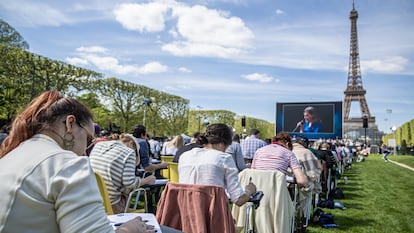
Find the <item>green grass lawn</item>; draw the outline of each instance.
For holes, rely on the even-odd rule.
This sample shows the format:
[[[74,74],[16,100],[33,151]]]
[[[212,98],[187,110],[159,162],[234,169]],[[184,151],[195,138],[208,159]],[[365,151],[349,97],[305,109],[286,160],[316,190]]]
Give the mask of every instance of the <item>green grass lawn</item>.
[[[353,163],[352,169],[346,170],[338,186],[344,191],[345,199],[337,200],[343,203],[347,209],[346,210],[334,209],[322,209],[326,213],[333,213],[335,222],[339,227],[337,228],[325,229],[319,226],[309,226],[307,232],[313,233],[326,232],[337,232],[376,233],[381,232],[400,233],[414,232],[414,171],[408,170],[390,162],[384,162],[381,155],[370,155],[365,162],[359,163]],[[414,167],[414,156],[391,156],[390,154],[389,159]],[[348,185],[343,184],[343,177],[348,176]]]
[[[389,155],[388,158],[394,161],[405,164],[409,166],[414,168],[414,156],[410,155],[399,155],[393,156],[395,155]]]

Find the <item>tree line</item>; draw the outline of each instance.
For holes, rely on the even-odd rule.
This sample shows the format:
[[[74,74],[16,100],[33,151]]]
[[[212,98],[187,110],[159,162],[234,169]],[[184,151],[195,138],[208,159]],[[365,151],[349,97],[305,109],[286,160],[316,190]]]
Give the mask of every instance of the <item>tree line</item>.
[[[187,99],[114,77],[105,78],[103,74],[94,71],[74,66],[61,61],[54,60],[28,51],[29,45],[7,22],[0,20],[0,72],[0,120],[1,126],[10,123],[18,111],[25,107],[31,99],[46,90],[57,90],[63,94],[77,99],[89,107],[94,115],[94,121],[107,130],[118,130],[122,132],[129,132],[134,124],[145,124],[151,136],[163,136],[168,137],[182,133],[191,134],[197,131],[203,132],[207,124],[219,122],[225,123],[233,127],[235,132],[241,134],[246,133],[239,123],[241,118],[232,112],[225,110],[211,110],[207,111],[191,110]],[[274,124],[258,119],[247,117],[246,129],[255,128],[260,130],[264,138],[271,138],[274,133]]]

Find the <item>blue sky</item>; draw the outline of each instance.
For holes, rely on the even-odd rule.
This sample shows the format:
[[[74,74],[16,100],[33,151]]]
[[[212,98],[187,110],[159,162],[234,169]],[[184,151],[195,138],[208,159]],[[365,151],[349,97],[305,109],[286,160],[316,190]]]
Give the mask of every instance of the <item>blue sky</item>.
[[[352,8],[352,0],[234,0],[166,1],[62,0],[58,1],[46,0],[1,0],[0,5],[0,17],[16,29],[30,45],[30,51],[45,56],[104,73],[104,77],[116,77],[190,99],[190,108],[207,110],[224,109],[239,114],[275,122],[275,102],[343,101],[346,86],[349,57],[350,29],[349,13]],[[366,90],[366,97],[371,115],[375,117],[380,131],[389,132],[392,125],[399,126],[414,118],[414,30],[414,0],[355,0],[355,7],[359,14],[358,23],[358,34],[363,86]],[[360,117],[359,103],[352,103],[351,116]]]

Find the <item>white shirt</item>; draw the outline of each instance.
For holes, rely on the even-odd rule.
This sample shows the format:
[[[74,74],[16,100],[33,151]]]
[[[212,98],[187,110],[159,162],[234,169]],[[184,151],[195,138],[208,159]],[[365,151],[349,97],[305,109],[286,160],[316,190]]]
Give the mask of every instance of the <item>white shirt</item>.
[[[167,146],[169,145],[165,145],[162,150],[161,153],[161,155],[175,155],[178,149],[178,148],[173,145]]]
[[[23,142],[16,148],[0,159],[0,232],[4,233],[9,232],[54,233],[62,232],[69,233],[90,232],[105,233],[114,231],[110,225],[105,213],[98,187],[87,157],[78,156],[74,152],[64,150],[52,139],[45,135],[38,134]]]
[[[178,165],[179,179],[179,183],[191,184],[212,185],[220,186],[226,189],[227,192],[233,202],[237,200],[240,196],[245,193],[238,180],[238,170],[231,155],[227,153],[212,149],[202,148],[196,148],[183,153],[180,157]]]

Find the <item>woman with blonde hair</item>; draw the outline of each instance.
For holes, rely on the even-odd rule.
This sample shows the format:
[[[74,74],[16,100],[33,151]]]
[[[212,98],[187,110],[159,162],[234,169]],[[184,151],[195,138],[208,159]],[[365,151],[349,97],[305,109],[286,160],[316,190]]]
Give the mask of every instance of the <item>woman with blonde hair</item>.
[[[123,134],[119,135],[119,140],[128,147],[134,150],[136,157],[136,165],[137,167],[140,163],[140,156],[139,151],[140,147],[138,143],[136,142],[136,138],[131,134]]]
[[[183,146],[184,146],[184,139],[181,135],[177,135],[170,141],[164,144],[161,153],[161,155],[170,155],[174,156],[176,154],[177,150]]]

